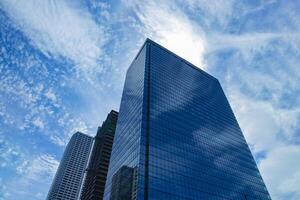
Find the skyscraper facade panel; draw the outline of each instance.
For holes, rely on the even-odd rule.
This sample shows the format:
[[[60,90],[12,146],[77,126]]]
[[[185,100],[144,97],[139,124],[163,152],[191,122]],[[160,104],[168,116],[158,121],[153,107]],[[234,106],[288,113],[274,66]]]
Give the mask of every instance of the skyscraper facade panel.
[[[139,170],[138,182],[139,186],[138,194],[134,192],[141,200],[144,194],[143,190],[144,174],[144,159],[145,155],[144,150],[144,140],[142,133],[145,128],[143,128],[144,124],[145,124],[143,120],[145,114],[143,113],[145,104],[143,100],[144,98],[144,89],[145,85],[144,74],[147,48],[143,47],[140,52],[131,65],[127,72],[127,76],[122,96],[118,119],[115,136],[111,157],[105,190],[104,199],[109,199],[120,195],[111,195],[112,185],[112,181],[114,174],[118,174],[117,172],[124,166],[133,168],[137,167],[142,170]],[[120,191],[121,189],[114,187],[114,191]],[[133,180],[130,184],[134,184]],[[123,184],[117,184],[121,186]]]
[[[150,81],[149,130],[149,180],[148,187],[150,200],[164,197],[174,199],[268,199],[269,195],[256,166],[255,162],[218,80],[209,75],[155,44],[150,44],[149,50],[150,54],[149,69],[150,73],[149,77]]]
[[[127,73],[119,115],[120,126],[118,123],[108,176],[108,183],[104,199],[110,199],[111,193],[118,190],[115,185],[111,191],[113,177],[122,167],[126,166],[136,170],[137,178],[132,178],[131,184],[137,186],[133,189],[131,199],[173,199],[207,199],[211,200],[238,199],[270,199],[269,195],[250,150],[218,80],[159,45],[148,39]]]
[[[46,200],[77,200],[82,182],[83,177],[86,167],[91,147],[93,139],[90,136],[77,132],[71,138],[66,148],[63,156],[60,163],[53,181]]]
[[[89,162],[86,170],[84,183],[81,191],[81,195],[80,200],[96,200],[103,199],[104,190],[105,186],[107,173],[110,159],[115,130],[118,116],[117,112],[112,110],[108,115],[106,119],[103,123],[101,127],[99,127],[96,135],[94,139],[94,142]]]

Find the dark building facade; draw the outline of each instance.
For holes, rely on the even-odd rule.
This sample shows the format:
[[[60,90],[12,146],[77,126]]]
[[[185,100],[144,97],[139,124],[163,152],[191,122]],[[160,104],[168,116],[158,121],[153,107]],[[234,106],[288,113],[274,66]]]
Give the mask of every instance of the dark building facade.
[[[150,200],[167,199],[177,200],[186,199],[201,199],[216,200],[233,199],[262,200],[271,199],[252,155],[230,106],[218,80],[205,72],[152,41],[147,39],[145,43],[132,63],[127,72],[120,108],[118,121],[104,195],[105,200],[123,198],[116,198],[118,190],[118,177],[124,167],[136,170],[137,176],[134,190],[130,198]],[[128,169],[129,177],[132,172]]]
[[[136,168],[134,168],[126,166],[122,166],[113,176],[112,181],[112,186],[110,200],[118,200],[122,199],[126,200],[129,199],[135,199],[136,183],[137,179],[136,174]]]
[[[112,145],[113,143],[118,114],[117,112],[112,110],[108,115],[106,120],[103,123],[101,127],[99,127],[96,135],[94,139],[94,142],[92,150],[87,169],[86,170],[85,178],[81,192],[81,200],[101,200],[103,197],[106,179],[111,153]]]
[[[91,148],[92,144],[93,138],[80,132],[76,132],[71,138],[65,150],[62,158],[53,181],[46,200],[75,200],[79,197],[79,193],[87,163]]]

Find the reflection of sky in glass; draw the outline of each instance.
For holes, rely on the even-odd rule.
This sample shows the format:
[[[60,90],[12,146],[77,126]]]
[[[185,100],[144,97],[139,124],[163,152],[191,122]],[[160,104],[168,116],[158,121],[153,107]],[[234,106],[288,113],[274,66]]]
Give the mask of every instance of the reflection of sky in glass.
[[[134,168],[141,167],[139,162],[140,154],[141,139],[142,117],[143,96],[144,82],[144,68],[145,64],[146,48],[143,48],[138,56],[132,64],[128,70],[127,74],[123,93],[115,136],[111,157],[105,190],[104,199],[114,198],[119,195],[111,195],[111,190],[118,191],[115,187],[119,184],[114,184],[114,177],[116,177],[121,168],[126,166],[133,169]],[[139,178],[142,177],[142,172],[139,171]],[[139,179],[139,183],[142,185],[143,180]],[[123,187],[121,184],[119,187]]]
[[[149,157],[150,173],[149,183],[150,199],[160,198],[171,199],[269,199],[269,195],[262,180],[252,156],[220,85],[216,79],[201,71],[194,68],[179,58],[155,45],[151,45],[150,58],[150,117],[150,153]]]
[[[138,198],[144,199],[147,190],[149,199],[260,199],[269,199],[269,195],[250,151],[218,80],[193,66],[149,40],[147,50],[144,48],[128,70],[120,110],[120,116],[116,133],[105,197],[107,199],[112,186],[111,179],[122,166],[138,167]]]

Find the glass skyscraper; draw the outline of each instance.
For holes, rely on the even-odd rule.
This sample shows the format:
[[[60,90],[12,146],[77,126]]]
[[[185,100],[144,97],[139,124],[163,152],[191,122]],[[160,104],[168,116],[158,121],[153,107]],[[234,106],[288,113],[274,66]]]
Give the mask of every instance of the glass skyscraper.
[[[62,158],[53,181],[46,200],[77,200],[82,182],[83,177],[86,167],[89,155],[93,140],[93,138],[80,132],[76,132],[71,138],[65,150]]]
[[[271,199],[252,155],[230,106],[218,80],[205,72],[152,41],[147,39],[143,46],[127,71],[113,147],[105,190],[104,199],[108,200],[123,199],[129,195],[131,199],[157,200],[161,199],[184,200],[198,199],[219,200],[255,200]],[[121,193],[121,180],[125,181],[130,188]],[[128,171],[128,176],[123,174]]]

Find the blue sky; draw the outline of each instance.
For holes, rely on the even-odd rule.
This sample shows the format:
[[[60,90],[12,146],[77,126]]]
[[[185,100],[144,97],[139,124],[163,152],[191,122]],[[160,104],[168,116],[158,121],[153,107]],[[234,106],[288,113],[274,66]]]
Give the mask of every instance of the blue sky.
[[[204,0],[142,1],[134,0],[114,1],[43,0],[0,0],[0,196],[0,200],[34,200],[45,199],[53,177],[66,144],[73,133],[79,131],[92,135],[111,109],[118,109],[126,70],[143,42],[148,37],[161,44],[219,79],[228,98],[259,166],[261,172],[273,199],[300,199],[300,31],[300,1],[288,0],[253,0],[249,1],[231,0]]]

